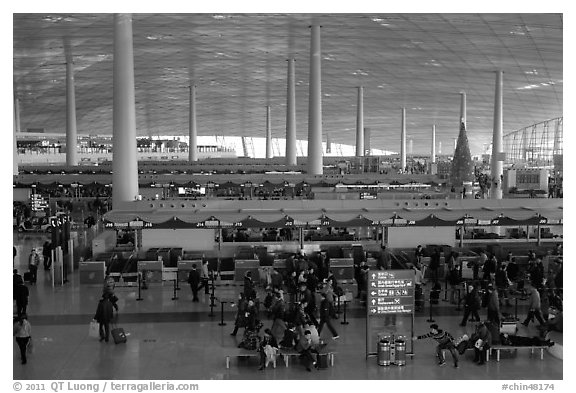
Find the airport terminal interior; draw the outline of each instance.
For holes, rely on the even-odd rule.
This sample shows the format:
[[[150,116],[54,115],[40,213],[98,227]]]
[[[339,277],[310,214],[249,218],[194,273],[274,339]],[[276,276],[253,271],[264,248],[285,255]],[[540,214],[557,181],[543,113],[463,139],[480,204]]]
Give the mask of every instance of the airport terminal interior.
[[[555,382],[568,378],[563,369],[563,15],[550,13],[269,14],[259,13],[145,14],[15,13],[13,17],[13,332],[12,379],[20,381],[43,380],[479,380]]]

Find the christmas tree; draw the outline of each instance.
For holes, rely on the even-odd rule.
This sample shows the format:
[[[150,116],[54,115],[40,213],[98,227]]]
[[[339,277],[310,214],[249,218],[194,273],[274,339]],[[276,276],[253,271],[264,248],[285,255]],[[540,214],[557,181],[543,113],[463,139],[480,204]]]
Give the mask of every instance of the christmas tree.
[[[460,130],[452,163],[451,172],[451,184],[458,187],[462,186],[463,182],[470,182],[474,180],[474,169],[468,142],[465,123],[461,120]]]

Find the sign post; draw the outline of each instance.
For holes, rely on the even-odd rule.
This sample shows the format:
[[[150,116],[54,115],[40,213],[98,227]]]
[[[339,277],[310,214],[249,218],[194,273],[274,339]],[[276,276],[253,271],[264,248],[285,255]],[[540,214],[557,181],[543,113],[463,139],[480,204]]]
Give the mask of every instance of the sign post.
[[[399,333],[411,338],[414,330],[414,270],[370,270],[368,274],[367,309],[366,357],[377,355],[377,338],[380,333]]]

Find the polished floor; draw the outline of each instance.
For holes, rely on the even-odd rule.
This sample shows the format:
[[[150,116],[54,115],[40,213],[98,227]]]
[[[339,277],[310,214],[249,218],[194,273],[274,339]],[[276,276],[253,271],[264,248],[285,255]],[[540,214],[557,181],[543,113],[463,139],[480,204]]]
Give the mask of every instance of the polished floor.
[[[13,343],[13,380],[270,380],[274,379],[301,380],[497,380],[505,381],[526,380],[563,380],[563,361],[544,353],[544,360],[525,351],[503,356],[499,363],[494,359],[484,366],[473,364],[471,351],[461,359],[459,369],[453,368],[450,361],[443,367],[438,367],[434,355],[435,343],[431,340],[417,341],[414,345],[414,356],[408,358],[407,366],[378,367],[376,357],[365,358],[366,321],[364,308],[354,300],[347,315],[348,325],[341,325],[341,319],[333,321],[340,335],[340,340],[332,341],[327,328],[321,333],[330,350],[336,352],[334,367],[308,372],[296,361],[286,368],[281,360],[276,368],[259,371],[256,357],[247,361],[232,360],[230,370],[225,367],[225,355],[234,350],[240,337],[229,336],[233,326],[234,308],[225,303],[224,316],[225,326],[219,326],[221,316],[219,303],[211,318],[208,295],[201,294],[199,303],[192,303],[190,289],[184,285],[177,292],[178,300],[172,300],[174,291],[171,283],[149,285],[149,289],[142,292],[143,301],[137,301],[138,292],[136,287],[116,287],[120,307],[119,324],[129,334],[127,344],[102,343],[88,336],[88,327],[101,293],[101,285],[79,285],[78,272],[71,274],[69,282],[62,286],[53,288],[47,273],[41,267],[37,285],[30,286],[30,305],[28,310],[36,349],[25,366],[20,364],[17,345]],[[471,332],[474,326],[470,324],[465,328],[458,326],[462,313],[445,301],[433,309],[433,317],[438,324],[456,336]],[[15,236],[14,243],[23,245],[22,255],[28,255],[30,247],[41,245],[43,238],[39,236]],[[427,308],[415,316],[415,334],[428,333],[429,310]],[[241,286],[216,286],[216,297],[221,300],[235,299]],[[525,328],[521,326],[521,335],[533,335],[536,331],[534,327]],[[25,271],[25,257],[14,264],[21,272]],[[521,301],[518,314],[522,318],[526,313],[525,307]],[[272,323],[265,319],[265,327]]]

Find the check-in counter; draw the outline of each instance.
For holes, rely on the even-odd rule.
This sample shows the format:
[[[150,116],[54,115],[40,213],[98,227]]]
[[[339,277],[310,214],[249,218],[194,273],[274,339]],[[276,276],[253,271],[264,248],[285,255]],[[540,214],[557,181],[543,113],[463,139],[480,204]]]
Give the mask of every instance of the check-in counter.
[[[202,262],[203,261],[199,259],[197,260],[184,260],[178,261],[177,269],[178,271],[178,280],[181,282],[187,282],[189,273],[192,269],[192,265],[195,265],[197,270],[201,273]]]
[[[79,263],[79,268],[80,284],[102,284],[104,280],[106,267],[104,261],[84,261]]]
[[[162,282],[163,266],[162,261],[138,261],[138,272],[145,273],[145,278],[147,283]]]
[[[258,269],[260,266],[259,260],[255,259],[249,259],[245,260],[235,260],[235,271],[234,280],[242,282],[247,271],[251,271],[253,283],[257,283],[259,277],[259,273]]]
[[[353,258],[330,258],[330,269],[338,281],[345,280],[353,280],[354,276],[354,265]]]

